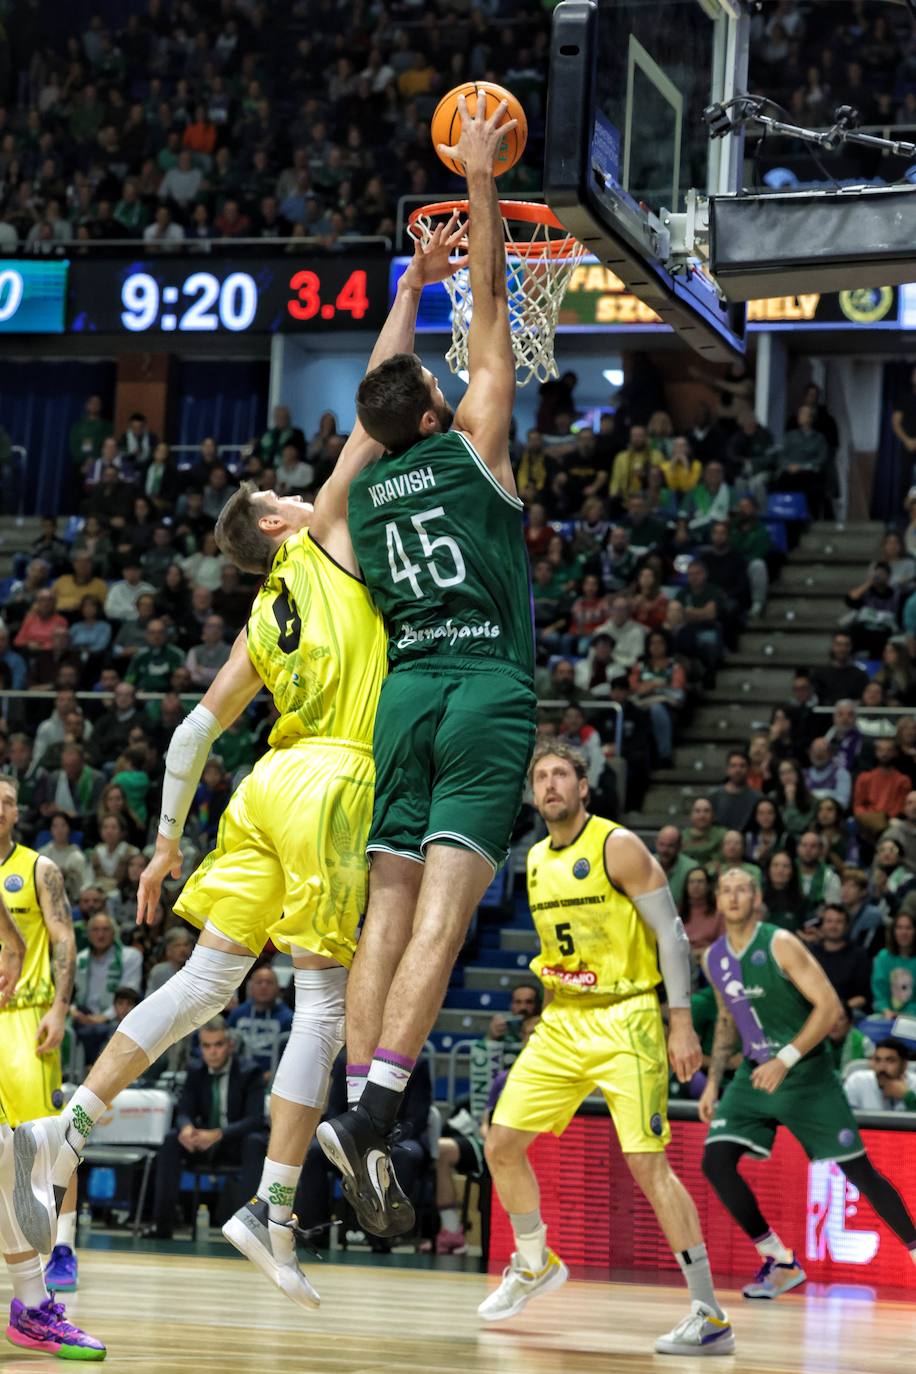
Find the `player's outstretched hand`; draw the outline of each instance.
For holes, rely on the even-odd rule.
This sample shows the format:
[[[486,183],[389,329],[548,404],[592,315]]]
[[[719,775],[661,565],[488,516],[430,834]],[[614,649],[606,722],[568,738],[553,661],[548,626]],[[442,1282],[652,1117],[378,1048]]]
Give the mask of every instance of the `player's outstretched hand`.
[[[160,896],[163,881],[169,875],[176,880],[181,877],[182,867],[182,856],[177,842],[170,841],[160,834],[157,838],[155,851],[141,875],[138,886],[137,925],[154,924],[156,909]]]
[[[426,285],[442,281],[468,264],[467,253],[459,251],[467,247],[467,230],[460,214],[456,209],[447,222],[438,224],[427,243],[417,240],[413,257],[404,274],[403,280],[411,289],[420,290]]]
[[[700,1121],[708,1125],[714,1118],[718,1100],[718,1089],[714,1084],[708,1082],[698,1102],[698,1111]]]
[[[461,121],[461,132],[456,145],[438,144],[438,150],[441,156],[461,162],[464,166],[466,177],[476,172],[492,173],[493,165],[501,142],[505,135],[517,126],[518,120],[505,118],[508,106],[505,100],[501,101],[490,117],[486,118],[486,93],[478,87],[475,116],[470,115],[464,95],[458,97],[457,105]]]

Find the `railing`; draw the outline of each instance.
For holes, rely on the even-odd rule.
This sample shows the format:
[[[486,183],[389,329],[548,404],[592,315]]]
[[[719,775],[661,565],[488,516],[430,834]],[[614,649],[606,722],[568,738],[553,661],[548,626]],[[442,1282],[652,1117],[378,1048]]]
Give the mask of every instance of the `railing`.
[[[558,699],[538,699],[538,709],[555,710],[564,710],[572,704],[577,704],[590,713],[594,711],[609,711],[615,714],[615,750],[619,758],[622,743],[623,721],[623,710],[619,703],[596,698],[583,698],[580,702],[572,703],[568,700]]]

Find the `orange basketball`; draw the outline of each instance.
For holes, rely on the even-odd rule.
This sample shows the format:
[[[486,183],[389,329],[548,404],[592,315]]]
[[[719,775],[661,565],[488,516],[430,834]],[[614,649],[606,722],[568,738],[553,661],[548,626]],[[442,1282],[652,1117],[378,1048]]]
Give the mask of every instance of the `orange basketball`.
[[[465,174],[461,163],[440,154],[438,144],[453,146],[459,141],[461,129],[458,101],[459,96],[465,95],[469,114],[476,114],[478,88],[486,92],[486,116],[490,116],[502,100],[506,100],[508,105],[505,119],[517,119],[518,125],[506,134],[499,147],[493,168],[494,175],[498,176],[515,165],[523,153],[527,139],[527,121],[521,104],[510,91],[492,82],[482,81],[464,83],[449,91],[440,101],[432,117],[431,130],[433,145],[441,161],[452,171],[461,177]]]

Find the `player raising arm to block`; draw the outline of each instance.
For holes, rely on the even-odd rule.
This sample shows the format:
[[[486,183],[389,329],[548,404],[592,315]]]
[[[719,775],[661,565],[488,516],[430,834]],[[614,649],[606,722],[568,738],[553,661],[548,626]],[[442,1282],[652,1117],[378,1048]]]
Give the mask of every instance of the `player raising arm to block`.
[[[822,968],[795,935],[757,919],[755,912],[756,891],[752,878],[740,869],[729,869],[718,880],[718,902],[727,930],[706,952],[705,965],[720,1007],[707,1086],[700,1100],[700,1117],[710,1125],[703,1158],[703,1171],[725,1207],[759,1250],[762,1265],[754,1280],[743,1289],[746,1298],[772,1299],[802,1283],[806,1277],[794,1254],[767,1225],[750,1186],[737,1169],[746,1151],[764,1159],[769,1156],[778,1125],[782,1125],[796,1137],[812,1160],[833,1160],[901,1240],[916,1263],[916,1226],[895,1186],[877,1171],[868,1158],[852,1111],[823,1043],[841,1011],[838,997]],[[722,1075],[739,1039],[745,1059],[718,1103]]]
[[[736,1342],[716,1297],[695,1204],[669,1165],[665,1150],[671,1136],[667,1118],[668,1060],[681,1082],[688,1082],[699,1066],[702,1052],[691,1022],[689,944],[662,869],[635,834],[587,812],[588,785],[583,757],[563,743],[539,745],[530,768],[534,803],[547,825],[548,837],[533,846],[528,855],[528,895],[542,949],[530,965],[551,996],[536,1030],[510,1071],[486,1139],[486,1156],[499,1197],[510,1216],[517,1248],[500,1284],[477,1309],[491,1323],[516,1316],[531,1298],[566,1281],[567,1268],[547,1246],[537,1181],[526,1153],[539,1132],[562,1134],[583,1099],[597,1088],[605,1095],[628,1168],[650,1202],[683,1272],[692,1300],[691,1314],[655,1344],[658,1354],[731,1354]],[[659,963],[667,992],[670,1019],[667,1052],[658,996]]]
[[[386,451],[352,483],[348,520],[358,561],[388,629],[390,673],[382,689],[374,739],[378,787],[368,848],[372,861],[369,905],[347,1001],[348,1047],[353,1095],[365,1083],[359,1107],[319,1127],[318,1142],[343,1174],[344,1188],[364,1229],[387,1236],[411,1229],[414,1214],[392,1176],[388,1144],[406,1082],[440,1008],[450,973],[479,900],[506,855],[534,739],[533,649],[527,559],[507,443],[516,381],[509,329],[504,236],[493,176],[494,152],[514,121],[504,122],[505,102],[486,120],[483,99],[473,120],[460,100],[462,132],[454,153],[466,168],[469,202],[469,273],[475,308],[469,335],[469,385],[454,421],[435,378],[414,355],[397,356],[368,374],[357,392],[357,412],[366,430]]]
[[[236,565],[265,576],[244,632],[203,699],[176,731],[169,746],[156,851],[140,882],[138,921],[152,920],[164,876],[181,874],[179,842],[200,775],[216,739],[237,719],[263,685],[271,691],[279,716],[270,735],[270,748],[236,790],[221,822],[218,842],[186,884],[174,910],[203,931],[191,957],[179,972],[127,1016],[58,1122],[48,1117],[15,1136],[22,1176],[32,1182],[16,1196],[23,1231],[42,1238],[53,1228],[59,1191],[69,1182],[91,1129],[113,1098],[174,1043],[224,1009],[268,939],[292,955],[296,993],[294,1024],[273,1084],[270,1144],[257,1199],[230,1218],[224,1233],[284,1292],[300,1305],[316,1305],[319,1298],[296,1262],[291,1227],[292,1201],[305,1152],[325,1103],[330,1067],[342,1042],[345,984],[366,893],[365,842],[371,817],[374,777],[371,743],[377,700],[386,669],[386,640],[381,619],[360,576],[347,529],[347,492],[354,473],[381,449],[357,422],[333,474],[311,505],[244,485],[225,506],[216,529],[220,546]],[[455,227],[445,225],[433,243],[416,252],[370,360],[370,367],[412,345],[421,287],[454,271]]]

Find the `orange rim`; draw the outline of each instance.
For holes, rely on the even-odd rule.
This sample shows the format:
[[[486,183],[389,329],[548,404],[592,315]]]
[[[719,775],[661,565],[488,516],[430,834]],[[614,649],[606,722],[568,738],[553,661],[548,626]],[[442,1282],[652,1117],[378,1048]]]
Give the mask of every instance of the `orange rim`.
[[[575,237],[566,233],[563,226],[548,205],[542,203],[517,201],[499,201],[500,213],[504,220],[530,224],[540,224],[563,233],[563,239],[543,239],[532,242],[506,237],[506,247],[517,257],[567,257],[583,250]],[[408,230],[421,217],[431,218],[450,215],[456,210],[464,214],[468,214],[469,204],[467,200],[449,200],[418,207],[408,217]]]

